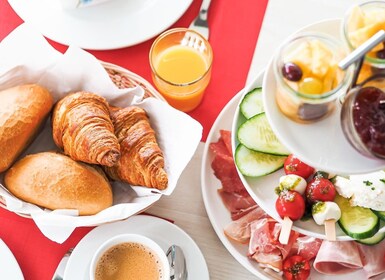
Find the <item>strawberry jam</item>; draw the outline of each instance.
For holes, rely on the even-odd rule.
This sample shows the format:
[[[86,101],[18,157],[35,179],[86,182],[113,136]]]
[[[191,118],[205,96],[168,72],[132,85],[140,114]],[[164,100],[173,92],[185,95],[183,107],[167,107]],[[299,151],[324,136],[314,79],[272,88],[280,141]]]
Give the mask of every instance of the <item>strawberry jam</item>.
[[[377,87],[369,86],[360,89],[353,103],[353,120],[356,131],[362,142],[370,152],[379,157],[385,158],[385,93]]]

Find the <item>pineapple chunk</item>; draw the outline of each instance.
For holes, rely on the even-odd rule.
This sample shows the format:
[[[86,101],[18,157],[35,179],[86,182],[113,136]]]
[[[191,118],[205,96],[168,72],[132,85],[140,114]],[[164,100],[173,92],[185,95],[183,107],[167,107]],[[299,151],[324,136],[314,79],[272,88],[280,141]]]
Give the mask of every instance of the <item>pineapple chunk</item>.
[[[347,28],[348,32],[356,30],[361,28],[365,26],[365,15],[362,10],[359,6],[354,6],[351,11],[347,24]]]
[[[379,31],[385,29],[385,22],[377,22],[379,23],[372,24],[359,29],[355,31],[349,33],[349,39],[352,45],[352,46],[356,48],[362,44]],[[373,48],[372,51],[377,51],[382,49],[382,43]]]
[[[385,21],[385,9],[380,9],[382,10],[373,10],[365,11],[364,24],[362,27],[378,23],[384,23]],[[354,30],[353,28],[352,30]]]
[[[312,54],[312,60],[311,71],[313,75],[321,80],[324,78],[329,69],[330,65],[332,61],[333,55],[329,48],[319,40],[313,40],[309,43],[311,44]]]
[[[323,81],[323,91],[326,92],[331,91],[335,86],[334,80],[335,82],[337,75],[338,67],[335,63],[334,65],[330,65],[330,66],[327,72]]]
[[[312,51],[310,43],[308,41],[304,41],[306,42],[301,43],[294,51],[287,56],[285,63],[288,62],[292,62],[298,65],[301,69],[303,73],[303,76],[308,76],[310,72],[312,61]]]

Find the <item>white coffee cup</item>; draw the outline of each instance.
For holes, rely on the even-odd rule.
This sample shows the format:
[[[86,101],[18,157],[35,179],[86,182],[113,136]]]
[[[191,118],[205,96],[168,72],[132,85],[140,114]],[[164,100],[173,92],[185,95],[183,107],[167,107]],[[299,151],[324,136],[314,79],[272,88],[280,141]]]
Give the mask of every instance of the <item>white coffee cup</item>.
[[[141,245],[145,247],[147,251],[151,251],[154,255],[158,261],[159,268],[161,273],[161,280],[165,280],[170,278],[170,272],[169,263],[166,254],[160,246],[155,242],[149,238],[142,235],[134,234],[122,234],[113,237],[104,242],[97,250],[93,256],[90,267],[90,271],[89,276],[91,280],[95,280],[95,275],[96,269],[100,260],[105,253],[110,249],[118,245],[121,245],[125,243],[135,243]]]

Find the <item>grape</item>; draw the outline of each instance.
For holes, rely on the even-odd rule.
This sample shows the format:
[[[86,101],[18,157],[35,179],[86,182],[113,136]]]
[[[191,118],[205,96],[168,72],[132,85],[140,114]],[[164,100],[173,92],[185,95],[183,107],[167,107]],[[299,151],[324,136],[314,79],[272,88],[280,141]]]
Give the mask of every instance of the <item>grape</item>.
[[[299,92],[306,94],[321,94],[323,91],[323,82],[318,79],[314,77],[308,77],[303,80],[303,81],[299,83]]]
[[[301,79],[303,74],[301,69],[297,64],[290,62],[288,62],[284,64],[282,68],[282,73],[285,78],[290,81],[298,81]]]
[[[383,49],[376,52],[376,54],[377,58],[381,59],[385,59],[385,49]]]

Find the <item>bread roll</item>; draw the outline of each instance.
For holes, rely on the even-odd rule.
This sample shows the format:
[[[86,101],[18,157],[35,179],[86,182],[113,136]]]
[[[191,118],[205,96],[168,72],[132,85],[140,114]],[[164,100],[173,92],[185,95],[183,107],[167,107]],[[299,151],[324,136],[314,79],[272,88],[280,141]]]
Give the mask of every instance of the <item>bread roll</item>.
[[[32,84],[14,87],[6,90],[0,91],[0,173],[8,169],[17,157],[33,139],[43,121],[50,111],[53,105],[53,100],[48,90],[38,85]]]
[[[55,152],[44,152],[36,154],[29,155],[18,161],[5,173],[5,185],[9,191],[17,197],[23,200],[52,210],[57,209],[79,209],[79,215],[92,215],[112,205],[113,197],[111,187],[102,170],[73,160],[69,157]]]

